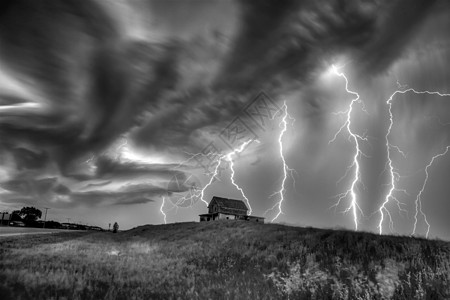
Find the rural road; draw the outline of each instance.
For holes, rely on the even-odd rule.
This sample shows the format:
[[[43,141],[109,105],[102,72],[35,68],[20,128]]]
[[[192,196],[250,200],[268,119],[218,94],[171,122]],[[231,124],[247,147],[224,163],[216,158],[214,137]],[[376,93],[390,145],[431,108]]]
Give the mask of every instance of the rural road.
[[[68,230],[63,229],[46,229],[42,228],[16,227],[4,226],[0,226],[0,238],[5,237],[22,235],[37,234],[48,234],[66,231]]]

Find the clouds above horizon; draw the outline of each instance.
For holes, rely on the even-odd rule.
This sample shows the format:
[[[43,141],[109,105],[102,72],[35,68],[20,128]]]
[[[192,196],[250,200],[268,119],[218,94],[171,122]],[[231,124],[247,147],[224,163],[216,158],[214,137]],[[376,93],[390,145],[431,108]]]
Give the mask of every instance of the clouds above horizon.
[[[50,205],[61,208],[68,208],[80,206],[121,205],[139,204],[151,202],[163,195],[188,191],[191,186],[184,184],[174,185],[170,183],[176,178],[179,182],[186,183],[187,175],[176,165],[168,165],[156,164],[152,165],[125,161],[120,162],[107,157],[98,157],[96,165],[99,170],[91,176],[71,176],[47,177],[43,174],[34,172],[18,172],[14,178],[0,183],[0,187],[3,191],[2,196],[2,202],[11,204],[36,205]]]
[[[302,116],[295,128],[301,137],[296,137],[302,151],[296,158],[308,161],[319,170],[324,161],[316,158],[319,152],[326,155],[320,141],[338,122],[329,115],[335,110],[345,108],[347,96],[340,82],[335,83],[322,77],[332,63],[340,64],[364,93],[381,81],[380,77],[412,64],[405,62],[424,51],[418,39],[433,43],[432,37],[440,34],[439,42],[445,38],[440,26],[429,22],[432,15],[443,21],[450,10],[448,2],[435,0],[359,1],[328,0],[200,1],[161,1],[157,0],[119,1],[76,1],[17,0],[4,2],[0,17],[0,181],[2,203],[32,204],[38,201],[64,208],[139,204],[151,202],[165,194],[180,192],[169,188],[172,178],[188,179],[193,165],[178,165],[192,153],[200,151],[239,115],[254,131],[259,129],[242,110],[262,90],[281,106],[281,99],[288,99],[291,108]],[[366,118],[369,133],[379,137],[385,129],[383,101],[384,94],[371,95],[365,99],[372,116]],[[260,133],[263,144],[253,152],[252,167],[266,164],[264,156],[275,151],[263,141],[271,136]],[[400,121],[399,128],[406,128],[417,112],[408,113],[409,105],[399,101],[396,116]],[[340,149],[331,155],[339,162],[344,152]],[[427,103],[412,102],[426,112]],[[381,157],[381,146],[373,151],[375,157]],[[369,164],[380,165],[378,159]]]
[[[20,82],[24,89],[32,88],[38,91],[35,99],[19,99],[9,108],[3,107],[0,113],[1,132],[4,146],[24,142],[40,151],[46,151],[60,166],[64,174],[74,159],[86,153],[101,151],[122,134],[132,129],[131,137],[137,145],[170,148],[195,142],[195,135],[200,130],[231,119],[238,113],[246,101],[262,89],[277,97],[310,82],[325,61],[331,61],[335,55],[350,55],[357,65],[365,66],[359,72],[373,71],[375,65],[382,71],[398,57],[419,24],[435,1],[398,1],[388,4],[375,1],[348,2],[340,1],[273,1],[228,3],[238,8],[238,26],[224,38],[213,24],[206,24],[210,29],[192,36],[189,40],[175,40],[166,28],[166,41],[138,40],[128,39],[113,15],[93,0],[82,4],[72,0],[57,4],[46,1],[29,1],[21,0],[10,4],[3,17],[0,25],[2,44],[1,51],[2,71],[8,77]],[[171,15],[170,7],[161,6],[158,11],[160,18]],[[4,95],[2,99],[10,105],[14,95]],[[22,103],[36,104],[32,108],[20,107]],[[29,22],[16,23],[17,18],[28,19]],[[147,12],[151,18],[151,0]],[[147,24],[149,30],[158,31]],[[212,9],[211,14],[221,13]],[[185,22],[194,21],[186,17]]]

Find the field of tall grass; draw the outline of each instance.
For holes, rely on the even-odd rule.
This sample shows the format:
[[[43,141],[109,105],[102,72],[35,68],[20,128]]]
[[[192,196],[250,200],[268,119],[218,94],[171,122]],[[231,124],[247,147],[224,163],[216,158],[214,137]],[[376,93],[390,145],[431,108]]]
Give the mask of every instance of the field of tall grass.
[[[405,237],[381,236],[367,233],[291,227],[281,225],[252,223],[244,221],[216,221],[218,222],[186,223],[141,227],[115,234],[108,232],[84,233],[70,232],[52,235],[0,238],[0,299],[289,299],[450,299],[450,243]]]

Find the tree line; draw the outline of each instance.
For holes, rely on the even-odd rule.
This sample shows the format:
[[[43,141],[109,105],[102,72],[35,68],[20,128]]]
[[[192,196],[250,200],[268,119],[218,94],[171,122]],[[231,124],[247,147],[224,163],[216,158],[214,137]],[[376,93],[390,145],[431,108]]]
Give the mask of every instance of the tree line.
[[[36,227],[43,228],[41,227],[56,229],[66,229],[89,230],[97,230],[102,231],[103,229],[97,226],[89,226],[80,224],[66,223],[62,223],[52,220],[46,221],[38,220],[42,218],[42,211],[35,207],[24,207],[19,210],[14,210],[11,214],[10,225],[22,224],[16,222],[23,222],[22,226],[32,227]]]

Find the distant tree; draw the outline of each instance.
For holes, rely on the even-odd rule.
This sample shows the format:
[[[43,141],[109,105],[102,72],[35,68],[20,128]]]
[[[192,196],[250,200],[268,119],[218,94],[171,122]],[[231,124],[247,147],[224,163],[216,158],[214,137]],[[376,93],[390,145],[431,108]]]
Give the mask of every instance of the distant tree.
[[[10,221],[22,221],[22,217],[20,215],[20,210],[15,210],[14,212],[13,210]]]
[[[117,222],[115,222],[113,226],[113,233],[117,233],[118,232],[119,226]]]
[[[35,221],[39,218],[41,218],[42,214],[41,210],[38,209],[34,207],[24,207],[20,210],[19,214],[24,220],[29,221]]]
[[[45,228],[61,228],[62,226],[59,222],[53,221],[47,221],[45,226],[47,227]]]

